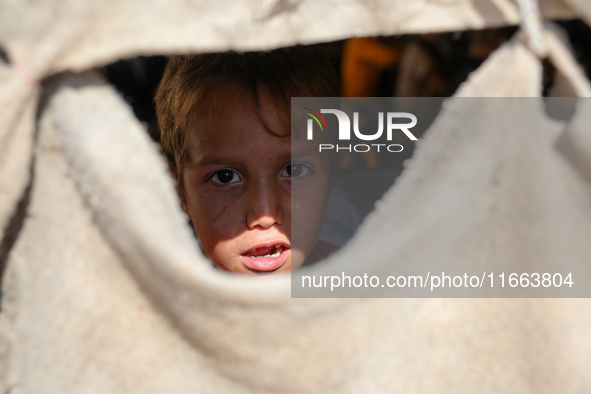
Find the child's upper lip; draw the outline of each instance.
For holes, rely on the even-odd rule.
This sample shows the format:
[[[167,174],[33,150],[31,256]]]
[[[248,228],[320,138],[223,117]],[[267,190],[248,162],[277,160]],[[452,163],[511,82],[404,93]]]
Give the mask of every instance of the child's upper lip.
[[[270,240],[272,241],[268,241],[257,244],[241,253],[242,255],[253,254],[258,250],[260,249],[264,249],[271,248],[277,246],[282,246],[286,249],[290,248],[289,242],[287,242],[283,240]]]

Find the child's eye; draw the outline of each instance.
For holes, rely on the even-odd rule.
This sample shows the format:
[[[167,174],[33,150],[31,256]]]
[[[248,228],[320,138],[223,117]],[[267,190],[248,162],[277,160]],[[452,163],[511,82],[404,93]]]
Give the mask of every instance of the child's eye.
[[[309,173],[310,169],[306,166],[302,164],[298,163],[289,163],[282,171],[281,176],[286,177],[295,178],[307,175]]]
[[[237,182],[241,180],[240,176],[234,171],[229,169],[224,169],[219,171],[215,172],[211,178],[215,183],[224,184],[229,184]]]

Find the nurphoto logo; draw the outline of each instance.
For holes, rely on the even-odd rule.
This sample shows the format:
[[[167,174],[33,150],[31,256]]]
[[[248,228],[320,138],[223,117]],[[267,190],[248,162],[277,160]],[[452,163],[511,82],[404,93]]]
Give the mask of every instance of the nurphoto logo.
[[[417,125],[417,119],[415,115],[405,112],[378,112],[378,127],[377,131],[369,134],[362,133],[359,127],[359,112],[353,112],[353,133],[356,138],[363,141],[376,141],[381,138],[386,130],[386,141],[391,141],[395,132],[401,132],[412,141],[417,141],[416,136],[409,130]],[[320,112],[308,107],[303,107],[305,111],[304,113],[310,117],[307,121],[307,140],[314,140],[314,123],[316,123],[321,132],[329,132],[327,123],[322,114],[330,114],[335,115],[338,122],[338,141],[350,141],[352,137],[351,132],[351,122],[349,117],[344,111],[336,109],[320,109]],[[381,143],[345,145],[320,143],[319,146],[319,152],[326,150],[365,152],[375,149],[378,153],[382,149],[389,152],[402,152],[403,146],[399,144],[393,144]],[[406,122],[400,123],[401,118],[406,120]]]

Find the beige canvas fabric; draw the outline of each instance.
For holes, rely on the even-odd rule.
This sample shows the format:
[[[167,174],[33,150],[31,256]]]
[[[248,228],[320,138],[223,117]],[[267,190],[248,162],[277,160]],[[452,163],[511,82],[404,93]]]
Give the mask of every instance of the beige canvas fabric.
[[[245,50],[324,41],[359,35],[445,31],[516,24],[519,17],[513,1],[476,1],[350,2],[270,0],[243,2],[146,2],[0,1],[0,41],[12,65],[0,67],[0,229],[9,222],[28,182],[33,185],[24,226],[10,254],[4,278],[0,320],[0,393],[113,393],[416,392],[587,392],[591,386],[587,368],[591,360],[589,301],[561,299],[365,299],[291,300],[288,278],[242,278],[214,271],[200,253],[186,226],[162,160],[125,103],[99,77],[85,70],[122,58],[137,55],[234,49]],[[386,272],[439,262],[490,263],[517,268],[526,261],[549,262],[559,259],[586,262],[590,232],[588,168],[591,146],[586,130],[589,113],[582,102],[570,124],[550,120],[539,105],[505,119],[495,116],[495,111],[450,101],[394,189],[390,190],[350,244],[311,274],[337,264],[353,272],[369,265]],[[503,46],[460,90],[458,96],[539,96],[541,89],[540,63],[519,40]],[[548,37],[552,62],[561,70],[561,90],[587,96],[590,89],[564,43],[553,34]],[[590,16],[584,1],[541,1],[544,17]],[[85,71],[56,78],[45,92],[50,101],[41,113],[36,140],[34,113],[40,92],[36,80],[66,70]],[[519,121],[538,124],[539,136],[519,134]],[[490,119],[487,129],[456,128],[456,124],[469,124],[476,118]],[[455,149],[446,154],[439,148],[453,140]]]
[[[50,99],[41,116],[35,154],[33,188],[26,222],[10,257],[4,281],[0,330],[0,391],[18,393],[74,392],[79,393],[173,393],[456,392],[585,392],[591,387],[587,366],[591,360],[591,344],[587,337],[591,304],[583,299],[290,299],[288,277],[247,278],[216,272],[200,254],[186,226],[162,159],[129,109],[112,89],[93,73],[61,75],[46,88]],[[591,219],[587,204],[591,193],[584,168],[573,164],[588,159],[585,131],[589,112],[580,107],[570,124],[550,120],[536,99],[527,113],[496,117],[495,108],[474,107],[452,99],[420,144],[417,153],[394,188],[389,191],[350,243],[333,257],[309,271],[316,275],[337,264],[354,273],[370,266],[388,272],[441,262],[490,263],[527,269],[526,261],[547,262],[558,259],[582,261],[590,254]],[[458,96],[538,96],[541,90],[541,65],[518,38],[500,49],[459,89]],[[566,46],[551,35],[551,52],[574,91],[588,91]],[[520,121],[538,125],[535,135],[520,133]],[[474,119],[488,119],[486,128],[456,127],[474,124]],[[581,147],[574,155],[568,155],[568,147]]]
[[[204,1],[182,2],[125,2],[113,1],[89,2],[54,0],[42,2],[1,0],[0,44],[7,56],[11,67],[1,66],[0,118],[2,123],[0,161],[0,228],[5,228],[26,185],[30,165],[32,122],[31,116],[35,103],[36,81],[55,73],[71,70],[82,71],[123,58],[140,55],[199,52],[233,49],[240,50],[265,49],[301,43],[305,44],[340,39],[353,36],[435,32],[499,26],[519,23],[520,17],[516,4],[509,0],[414,1],[410,4],[405,2],[376,1],[372,2],[356,1],[339,2],[325,1],[282,0],[218,1],[214,5]],[[569,18],[578,13],[586,16],[589,10],[584,3],[573,0],[568,5],[559,0],[542,0],[540,6],[544,18]],[[10,144],[3,142],[12,135]]]
[[[40,76],[66,70],[83,70],[119,59],[142,54],[215,51],[231,49],[252,50],[336,40],[354,36],[385,35],[463,30],[518,24],[520,17],[516,3],[511,0],[425,0],[403,1],[375,0],[370,2],[357,0],[336,1],[298,0],[224,0],[213,3],[204,0],[186,1],[119,1],[83,2],[74,0],[22,1],[2,0],[0,4],[0,15],[4,16],[0,30],[0,41],[7,51],[12,62],[30,69],[33,74]],[[545,19],[568,18],[575,16],[573,10],[561,0],[544,0],[539,3]],[[588,7],[582,2],[571,0],[575,6],[587,11]]]
[[[38,92],[36,87],[29,84],[17,75],[18,71],[2,65],[0,69],[0,83],[2,87],[0,94],[0,101],[2,105],[0,112],[0,228],[4,230],[10,219],[14,214],[16,205],[30,179],[29,169],[32,155],[34,120],[35,110]]]
[[[5,228],[27,183],[27,173],[30,167],[32,120],[36,97],[36,81],[62,71],[83,71],[121,59],[139,55],[145,55],[226,50],[252,50],[336,40],[354,36],[438,32],[519,24],[520,17],[517,5],[511,0],[396,1],[379,1],[253,0],[195,1],[154,1],[150,3],[135,1],[106,1],[94,2],[70,0],[25,1],[1,0],[0,44],[12,66],[0,65],[0,123],[0,228]],[[581,0],[542,0],[539,5],[544,18],[570,18],[577,14],[588,18],[590,8]]]
[[[120,59],[140,55],[229,50],[255,50],[341,39],[353,36],[447,31],[517,24],[520,18],[517,7],[511,0],[477,0],[392,2],[384,0],[369,2],[355,0],[344,2],[306,0],[253,0],[195,1],[156,1],[149,3],[134,1],[103,1],[99,2],[52,0],[43,2],[2,0],[0,4],[0,43],[12,66],[0,65],[0,117],[1,121],[0,142],[0,229],[5,227],[26,184],[30,165],[32,122],[30,114],[34,111],[35,94],[31,92],[35,82],[55,73],[71,70],[82,71]],[[568,18],[575,15],[572,8],[561,0],[545,0],[540,3],[544,18]],[[576,8],[587,12],[585,4],[571,0]],[[12,135],[10,144],[3,142]]]

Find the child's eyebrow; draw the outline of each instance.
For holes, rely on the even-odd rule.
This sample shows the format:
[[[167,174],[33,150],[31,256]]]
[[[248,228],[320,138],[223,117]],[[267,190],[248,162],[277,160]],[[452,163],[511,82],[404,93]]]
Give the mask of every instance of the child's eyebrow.
[[[197,169],[210,166],[219,165],[231,165],[232,161],[232,158],[223,158],[212,156],[206,156],[198,160],[190,162],[185,165],[186,168]],[[320,156],[320,153],[315,150],[315,148],[309,148],[296,151],[291,151],[291,158],[298,158],[315,157]]]
[[[188,163],[186,167],[191,168],[200,168],[209,166],[214,165],[218,165],[222,164],[227,165],[231,160],[226,158],[222,158],[209,156],[206,156],[202,158],[202,159]]]

